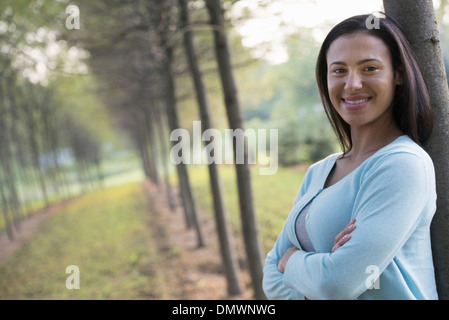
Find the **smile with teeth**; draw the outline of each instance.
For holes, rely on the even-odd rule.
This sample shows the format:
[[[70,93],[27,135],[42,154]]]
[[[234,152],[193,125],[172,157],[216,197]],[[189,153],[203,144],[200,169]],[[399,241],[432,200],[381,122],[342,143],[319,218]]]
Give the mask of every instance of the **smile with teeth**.
[[[353,104],[357,104],[365,102],[370,100],[372,98],[364,98],[366,99],[356,100],[354,101],[343,99],[346,103]]]

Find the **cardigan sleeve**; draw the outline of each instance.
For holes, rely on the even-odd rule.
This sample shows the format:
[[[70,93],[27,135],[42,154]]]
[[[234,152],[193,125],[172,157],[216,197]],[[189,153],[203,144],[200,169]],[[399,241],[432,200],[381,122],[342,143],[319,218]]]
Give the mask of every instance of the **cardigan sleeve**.
[[[367,279],[369,274],[366,269],[374,265],[381,274],[392,261],[413,232],[420,220],[423,211],[429,199],[434,201],[433,188],[429,187],[434,181],[433,167],[431,161],[411,153],[395,153],[378,160],[364,175],[354,204],[352,216],[356,218],[356,228],[351,234],[351,238],[348,242],[333,253],[319,253],[298,251],[291,256],[287,264],[283,277],[283,282],[285,286],[293,289],[312,299],[355,299],[368,289]]]
[[[278,263],[281,258],[288,248],[292,247],[293,245],[289,239],[284,228],[280,234],[273,249],[268,253],[265,262],[263,280],[263,289],[268,299],[275,300],[289,300],[304,299],[304,296],[302,295],[296,290],[287,286],[283,282],[283,276],[285,275],[278,270]]]
[[[283,229],[278,237],[273,249],[267,254],[265,261],[263,280],[263,289],[268,299],[277,300],[285,300],[292,299],[299,300],[304,299],[304,296],[295,289],[285,286],[283,282],[283,276],[285,275],[278,270],[278,263],[287,249],[295,245],[288,238],[286,230],[286,225],[284,225]],[[312,167],[306,172],[306,174],[293,204],[293,207],[299,199],[306,193],[309,185],[309,179],[311,175]]]

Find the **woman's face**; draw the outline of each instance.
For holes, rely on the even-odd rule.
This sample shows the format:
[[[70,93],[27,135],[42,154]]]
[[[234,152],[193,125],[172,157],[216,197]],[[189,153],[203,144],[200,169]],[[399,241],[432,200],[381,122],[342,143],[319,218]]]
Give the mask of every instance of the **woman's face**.
[[[385,43],[378,37],[362,32],[358,32],[341,36],[332,42],[327,53],[328,76],[327,77],[329,94],[333,106],[342,118],[351,126],[363,126],[391,120],[393,116],[391,106],[396,85],[400,84],[400,80],[393,70],[391,55]]]

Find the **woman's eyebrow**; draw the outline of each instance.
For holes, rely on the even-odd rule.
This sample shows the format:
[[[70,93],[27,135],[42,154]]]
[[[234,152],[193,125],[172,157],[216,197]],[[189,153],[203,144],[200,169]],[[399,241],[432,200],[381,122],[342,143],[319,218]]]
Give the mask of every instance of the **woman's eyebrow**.
[[[361,60],[356,64],[360,65],[368,62],[372,62],[373,61],[382,63],[383,62],[379,60],[374,58],[370,58],[372,59],[365,59]]]
[[[365,63],[374,61],[382,63],[383,62],[379,60],[374,58],[370,58],[368,59],[364,59],[357,62],[357,65],[360,65]],[[334,61],[328,66],[331,66],[335,64],[340,65],[348,65],[345,62],[341,61]]]

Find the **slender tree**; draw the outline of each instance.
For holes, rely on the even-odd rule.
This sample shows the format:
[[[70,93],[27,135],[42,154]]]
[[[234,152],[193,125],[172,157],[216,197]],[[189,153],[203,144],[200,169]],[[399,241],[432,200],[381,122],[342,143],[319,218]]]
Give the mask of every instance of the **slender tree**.
[[[169,206],[171,211],[174,212],[176,208],[176,202],[174,193],[173,188],[170,182],[169,175],[169,167],[168,150],[167,143],[165,137],[165,127],[163,119],[160,110],[159,106],[159,102],[160,101],[156,100],[153,111],[154,112],[155,122],[159,136],[159,138],[161,149],[162,167]]]
[[[167,114],[170,130],[172,131],[180,128],[177,112],[177,106],[175,88],[175,84],[172,65],[173,65],[173,43],[170,42],[170,33],[172,9],[172,5],[170,0],[165,0],[163,1],[157,1],[160,9],[160,13],[158,21],[156,25],[161,31],[161,39],[160,46],[164,53],[163,57],[162,57],[163,75],[165,79],[165,89]],[[205,245],[201,227],[199,221],[190,183],[187,169],[185,164],[182,162],[176,166],[184,205],[192,221],[197,234],[197,239],[198,247],[202,247]],[[174,146],[177,142],[172,142]]]
[[[230,295],[236,295],[242,292],[240,281],[240,275],[232,239],[229,235],[229,225],[226,206],[225,199],[222,189],[222,183],[219,174],[217,163],[213,162],[208,165],[214,209],[214,213],[221,254],[227,281],[227,290]],[[198,63],[193,40],[193,33],[190,27],[189,20],[188,0],[179,0],[180,14],[180,27],[184,35],[184,43],[190,69],[194,85],[201,118],[202,131],[213,128],[208,100],[202,74]]]
[[[430,95],[434,116],[434,129],[427,150],[433,160],[436,174],[437,202],[437,210],[431,225],[432,251],[434,259],[437,286],[440,299],[449,299],[449,255],[447,250],[449,243],[449,149],[448,143],[449,139],[449,94],[443,57],[433,4],[431,0],[383,0],[385,12],[393,17],[400,23],[406,36],[411,44],[420,63],[424,78]]]
[[[25,117],[26,128],[33,164],[36,174],[46,206],[50,204],[49,196],[44,171],[39,160],[39,156],[42,151],[41,144],[41,136],[42,130],[41,126],[42,122],[41,119],[42,115],[40,106],[46,103],[46,98],[44,94],[40,92],[38,87],[29,83],[27,88],[22,88],[23,93],[25,98],[22,102],[21,107]],[[29,93],[26,93],[27,89]]]
[[[262,286],[263,270],[262,249],[258,237],[258,228],[254,206],[250,172],[247,160],[247,147],[245,141],[243,149],[245,162],[241,163],[235,163],[236,169],[240,208],[241,212],[241,219],[243,235],[250,274],[252,279],[252,284],[254,291],[254,295],[256,299],[266,299]],[[220,0],[206,0],[206,3],[214,36],[215,50],[223,92],[227,115],[230,128],[234,130],[239,129],[243,130],[243,119],[238,97],[237,88],[234,78],[233,70],[231,62],[231,56],[224,21],[223,11]],[[237,152],[235,142],[233,146],[235,160]]]

